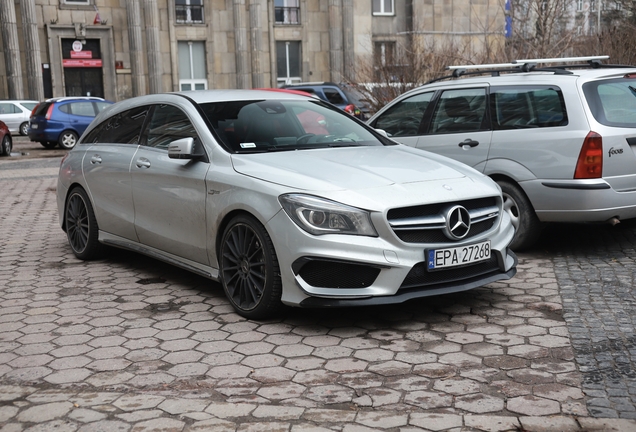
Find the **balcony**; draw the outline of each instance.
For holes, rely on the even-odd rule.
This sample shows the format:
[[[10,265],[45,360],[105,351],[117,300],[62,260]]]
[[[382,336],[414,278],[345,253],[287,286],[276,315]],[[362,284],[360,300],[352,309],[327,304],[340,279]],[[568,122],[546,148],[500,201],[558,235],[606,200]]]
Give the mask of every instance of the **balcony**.
[[[280,25],[296,25],[300,24],[300,7],[280,7],[276,6],[275,9],[275,24]]]
[[[179,24],[199,24],[204,22],[203,18],[204,16],[203,9],[203,5],[175,5],[176,17],[176,22]]]

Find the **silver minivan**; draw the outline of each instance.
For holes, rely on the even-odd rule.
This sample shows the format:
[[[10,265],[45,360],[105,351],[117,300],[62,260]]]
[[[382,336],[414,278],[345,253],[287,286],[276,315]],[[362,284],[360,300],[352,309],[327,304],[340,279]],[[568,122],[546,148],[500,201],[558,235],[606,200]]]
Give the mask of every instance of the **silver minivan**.
[[[372,127],[383,130],[393,139],[401,143],[454,158],[492,177],[502,188],[508,210],[517,228],[511,248],[519,250],[532,246],[538,238],[544,222],[604,222],[615,224],[623,219],[636,218],[636,67],[603,65],[601,61],[607,56],[581,58],[520,60],[506,65],[452,66],[454,79],[432,82],[402,95],[387,105],[368,121]]]

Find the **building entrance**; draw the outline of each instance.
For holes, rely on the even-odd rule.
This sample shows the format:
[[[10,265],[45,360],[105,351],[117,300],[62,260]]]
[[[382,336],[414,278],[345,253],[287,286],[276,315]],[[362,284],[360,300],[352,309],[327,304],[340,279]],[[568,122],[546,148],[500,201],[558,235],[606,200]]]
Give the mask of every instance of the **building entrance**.
[[[62,48],[65,85],[65,96],[89,96],[104,97],[103,78],[102,61],[101,56],[100,43],[99,39],[87,39],[83,40],[75,39],[62,39]]]

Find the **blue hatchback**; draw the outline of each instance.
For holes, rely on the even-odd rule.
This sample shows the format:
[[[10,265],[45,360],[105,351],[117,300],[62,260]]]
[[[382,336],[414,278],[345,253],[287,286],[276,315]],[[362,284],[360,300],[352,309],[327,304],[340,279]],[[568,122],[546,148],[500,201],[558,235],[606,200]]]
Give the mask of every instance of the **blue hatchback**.
[[[28,129],[28,135],[31,141],[39,142],[46,148],[52,148],[58,145],[64,149],[70,149],[75,146],[79,138],[97,114],[98,114],[114,102],[95,97],[63,97],[49,99],[37,105],[32,111]]]

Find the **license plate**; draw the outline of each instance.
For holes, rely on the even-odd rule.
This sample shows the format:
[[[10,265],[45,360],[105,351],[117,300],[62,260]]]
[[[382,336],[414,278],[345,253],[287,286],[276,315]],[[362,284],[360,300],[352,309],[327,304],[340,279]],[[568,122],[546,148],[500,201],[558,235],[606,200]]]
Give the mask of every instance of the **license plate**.
[[[36,124],[32,124],[31,127],[31,129],[38,129],[38,125]]]
[[[490,240],[476,244],[452,248],[436,249],[430,249],[426,251],[428,270],[435,270],[445,268],[463,266],[487,260],[491,257],[491,245]]]

